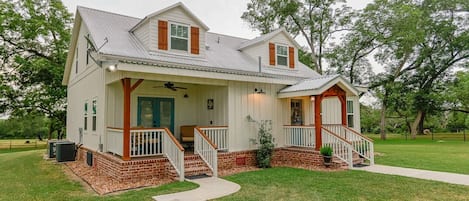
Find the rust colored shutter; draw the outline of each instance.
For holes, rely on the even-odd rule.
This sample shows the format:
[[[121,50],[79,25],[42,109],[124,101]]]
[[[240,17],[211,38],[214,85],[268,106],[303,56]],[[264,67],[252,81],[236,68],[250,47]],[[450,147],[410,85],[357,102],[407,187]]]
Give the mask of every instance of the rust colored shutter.
[[[159,20],[158,23],[158,49],[163,50],[168,50],[168,23],[167,21],[163,21]]]
[[[191,53],[194,54],[199,54],[199,28],[197,27],[191,27]]]
[[[293,47],[289,47],[289,66],[290,68],[294,68],[295,66],[295,60],[294,53],[294,49]]]
[[[269,43],[269,60],[270,65],[275,65],[276,62],[275,61],[276,54],[275,53],[275,44],[271,43]]]

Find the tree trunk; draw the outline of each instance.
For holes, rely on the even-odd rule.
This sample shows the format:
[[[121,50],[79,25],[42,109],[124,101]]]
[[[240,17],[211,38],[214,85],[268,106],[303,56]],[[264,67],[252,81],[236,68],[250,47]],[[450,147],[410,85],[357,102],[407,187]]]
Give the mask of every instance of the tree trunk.
[[[416,136],[418,132],[418,127],[422,118],[423,114],[423,111],[418,110],[417,115],[412,125],[411,132],[411,139],[416,139]]]
[[[424,127],[424,122],[426,115],[426,113],[424,112],[422,112],[422,116],[420,121],[419,123],[418,130],[417,134],[421,134],[419,135],[425,134],[423,133]]]
[[[386,124],[386,116],[385,118],[386,111],[386,107],[384,103],[384,100],[381,108],[381,116],[380,131],[381,137],[380,135],[381,140],[386,140],[386,128],[385,130]]]
[[[52,138],[53,129],[52,128],[52,123],[50,123],[49,127],[48,136],[48,140],[51,140]]]

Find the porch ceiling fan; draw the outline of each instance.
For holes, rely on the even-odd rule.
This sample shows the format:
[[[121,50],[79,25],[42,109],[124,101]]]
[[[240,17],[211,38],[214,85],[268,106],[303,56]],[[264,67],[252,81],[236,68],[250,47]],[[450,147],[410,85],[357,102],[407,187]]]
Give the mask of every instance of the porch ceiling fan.
[[[169,89],[175,91],[177,91],[177,89],[184,89],[184,90],[188,88],[182,87],[177,87],[173,85],[175,84],[171,82],[167,82],[162,86],[155,86],[152,88],[161,88],[161,87]]]

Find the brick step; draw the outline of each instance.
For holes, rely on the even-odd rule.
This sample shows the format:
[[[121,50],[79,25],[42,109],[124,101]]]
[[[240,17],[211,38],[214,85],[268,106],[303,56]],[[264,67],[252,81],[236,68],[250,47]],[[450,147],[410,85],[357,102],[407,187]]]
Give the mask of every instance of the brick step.
[[[185,156],[184,166],[185,170],[185,176],[195,176],[204,174],[211,175],[213,174],[206,164],[201,158],[199,155],[189,155]]]
[[[186,169],[185,170],[185,175],[186,177],[190,176],[203,175],[203,174],[210,175],[211,177],[212,173],[211,171],[208,167],[204,166],[196,166],[194,167],[190,167]]]

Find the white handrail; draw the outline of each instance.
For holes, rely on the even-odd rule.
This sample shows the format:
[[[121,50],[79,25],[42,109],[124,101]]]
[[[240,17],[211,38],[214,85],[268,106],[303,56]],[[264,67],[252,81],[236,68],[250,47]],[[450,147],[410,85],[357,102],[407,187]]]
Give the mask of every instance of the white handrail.
[[[179,180],[184,182],[184,149],[179,143],[169,130],[169,129],[165,128],[163,129],[164,131],[162,136],[163,142],[163,152],[175,169],[179,176]]]
[[[352,129],[340,124],[325,124],[327,125],[323,125],[323,127],[329,130],[333,133],[343,138],[352,143],[352,147],[354,151],[358,153],[361,156],[370,161],[370,165],[374,165],[374,147],[373,140],[357,132]]]
[[[284,126],[284,131],[285,145],[288,146],[309,147],[315,148],[315,127],[313,126]]]
[[[218,175],[218,155],[217,146],[212,143],[205,134],[200,128],[196,127],[195,129],[194,127],[194,152],[199,155],[212,171],[213,175],[213,177],[217,177]]]
[[[353,158],[352,153],[353,151],[352,144],[346,140],[328,130],[323,127],[321,131],[322,135],[322,146],[327,146],[331,147],[333,151],[333,155],[348,164],[349,168],[353,168]]]
[[[229,144],[228,127],[224,126],[219,126],[221,127],[200,127],[200,130],[204,132],[209,139],[216,145],[219,151],[228,151]]]

